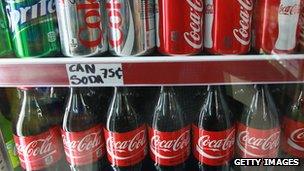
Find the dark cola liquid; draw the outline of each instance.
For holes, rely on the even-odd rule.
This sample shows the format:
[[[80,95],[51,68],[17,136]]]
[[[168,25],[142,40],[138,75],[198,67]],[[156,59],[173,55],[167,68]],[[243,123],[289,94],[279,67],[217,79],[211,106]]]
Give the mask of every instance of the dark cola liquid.
[[[35,88],[35,93],[37,97],[37,99],[43,110],[48,111],[48,115],[49,123],[54,126],[61,126],[64,114],[65,108],[65,103],[69,90],[68,88],[59,88],[47,87],[41,88],[43,87],[39,88]]]
[[[14,135],[21,137],[26,137],[39,135],[44,133],[50,130],[53,126],[49,121],[47,117],[48,111],[42,108],[38,101],[36,97],[36,91],[33,89],[23,89],[25,90],[20,90],[21,92],[21,100],[19,113],[16,118],[14,118],[12,123],[13,125],[13,131]],[[63,159],[64,154],[62,154],[62,158],[57,162],[51,165],[46,168],[41,169],[38,171],[59,171],[66,170],[67,168],[66,164]],[[26,169],[22,168],[20,169],[24,170]]]
[[[284,117],[285,117],[294,121],[304,123],[304,85],[302,84],[293,84],[287,86],[292,87],[292,92],[289,91],[289,92],[288,96],[285,96],[288,100],[289,103],[287,103],[286,102],[284,115],[281,115],[281,121],[283,121]],[[304,170],[303,166],[304,162],[304,158],[300,158],[300,166],[292,166],[286,167],[286,170],[295,171],[302,171]],[[283,150],[283,141],[286,141],[286,139],[281,141],[281,145],[280,158],[299,158],[296,156],[294,156]],[[291,136],[286,134],[284,127],[282,122],[282,136]],[[282,167],[276,167],[276,170],[283,171]]]
[[[261,130],[268,130],[279,127],[279,124],[278,113],[272,97],[269,92],[268,87],[267,85],[254,85],[253,87],[255,92],[251,100],[250,106],[249,106],[245,108],[243,113],[240,117],[238,121],[246,126],[246,127],[253,128]],[[274,170],[276,169],[272,166],[261,166],[257,167],[235,166],[234,169],[238,171],[242,171],[247,170],[249,169],[254,171],[265,170]],[[239,158],[241,157],[240,154],[235,154],[236,157]]]
[[[151,117],[153,114],[154,108],[157,102],[160,89],[159,87],[130,87],[129,89],[128,87],[129,93],[128,92],[129,101],[132,105],[137,113],[141,113],[142,114],[145,121],[150,121]]]
[[[220,131],[224,131],[233,127],[235,127],[235,121],[234,123],[233,115],[230,110],[226,101],[226,97],[225,96],[223,87],[219,86],[209,86],[207,90],[208,92],[205,100],[201,108],[200,114],[199,114],[195,120],[194,124],[198,126],[201,129],[203,129],[207,131],[215,131],[213,132]],[[223,165],[219,166],[213,166],[207,165],[198,161],[197,161],[199,169],[199,170],[204,171],[226,171],[231,170],[230,165],[231,167],[231,161],[230,161]]]
[[[187,122],[187,123],[191,124],[196,118],[201,109],[201,105],[204,101],[205,98],[207,94],[207,87],[203,86],[204,87],[198,86],[189,86],[185,87],[174,87],[174,89],[176,93],[177,99],[183,112],[184,112],[186,117],[185,118]]]
[[[150,123],[150,127],[158,131],[165,132],[174,132],[179,130],[187,126],[187,123],[185,119],[181,108],[177,100],[177,98],[174,89],[171,87],[162,87],[160,93],[159,98],[157,104],[155,108],[153,117]],[[182,171],[187,170],[187,164],[188,160],[186,160],[186,161],[178,165],[172,166],[164,166],[157,163],[154,163],[155,170],[160,171]]]
[[[106,129],[109,131],[119,133],[123,133],[135,130],[144,124],[142,116],[136,112],[129,100],[130,95],[130,91],[126,88],[120,87],[116,87],[114,91],[114,95],[109,108],[106,121]],[[123,171],[139,171],[144,170],[143,167],[143,161],[140,162],[134,165],[126,167],[121,167],[113,165],[109,168],[106,170]]]
[[[105,123],[105,120],[107,116],[107,112],[108,110],[113,96],[114,90],[112,87],[92,87],[90,88],[86,88],[87,90],[85,94],[85,98],[88,103],[92,106],[92,110],[94,110],[94,113],[98,115],[102,118],[103,123]]]
[[[94,113],[93,105],[88,101],[87,97],[88,93],[88,89],[82,88],[70,88],[70,92],[66,106],[66,109],[62,125],[62,129],[67,132],[80,132],[88,130],[88,129],[92,128],[98,124],[102,123],[102,114],[98,114]],[[97,161],[96,162],[81,166],[76,166],[70,165],[70,169],[74,171],[94,171],[101,170],[104,168],[105,162],[105,156]]]
[[[244,111],[239,120],[240,122],[249,127],[253,128],[266,130],[267,129],[271,129],[279,126],[278,115],[278,113],[275,105],[273,99],[268,90],[268,86],[266,85],[255,85],[254,88],[255,89],[255,93],[253,96],[249,107],[245,108]]]

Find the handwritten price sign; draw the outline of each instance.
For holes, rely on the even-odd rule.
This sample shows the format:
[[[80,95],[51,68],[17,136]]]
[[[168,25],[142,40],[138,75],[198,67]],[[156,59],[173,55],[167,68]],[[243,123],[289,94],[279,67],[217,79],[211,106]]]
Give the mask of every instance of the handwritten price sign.
[[[66,69],[68,74],[70,86],[122,86],[123,84],[123,73],[121,64],[66,64]]]

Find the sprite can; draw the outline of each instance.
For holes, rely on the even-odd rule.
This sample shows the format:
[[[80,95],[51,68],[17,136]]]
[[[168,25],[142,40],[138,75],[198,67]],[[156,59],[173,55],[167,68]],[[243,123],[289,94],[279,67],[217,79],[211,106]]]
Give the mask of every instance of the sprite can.
[[[11,43],[10,38],[9,32],[8,25],[5,13],[3,6],[2,1],[0,1],[0,35],[1,39],[0,48],[0,57],[8,57],[13,56],[13,51]]]
[[[57,54],[60,50],[59,36],[57,24],[56,15],[55,0],[5,0],[6,4],[6,14],[7,12],[10,28],[11,38],[15,53],[19,57],[40,57],[49,56]]]

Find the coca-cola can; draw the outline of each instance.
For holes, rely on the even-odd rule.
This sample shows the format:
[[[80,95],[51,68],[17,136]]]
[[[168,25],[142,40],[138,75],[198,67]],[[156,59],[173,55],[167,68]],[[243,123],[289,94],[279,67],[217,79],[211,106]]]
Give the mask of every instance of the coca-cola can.
[[[62,53],[67,56],[75,57],[80,56],[95,56],[107,51],[108,50],[107,37],[106,17],[105,8],[105,4],[104,0],[82,0],[78,1],[74,0],[57,0],[56,5],[57,15],[59,28],[61,41]]]
[[[299,19],[299,35],[298,39],[299,51],[303,53],[304,51],[304,1],[301,1],[301,7]]]
[[[251,30],[253,10],[254,3],[253,0],[233,0],[229,1],[225,0],[205,0],[205,9],[204,38],[204,47],[206,51],[212,54],[245,54],[250,51],[251,43]]]
[[[204,5],[203,0],[156,0],[156,11],[157,39],[157,43],[158,51],[163,54],[170,55],[191,55],[200,53],[202,51],[203,43],[203,7]]]
[[[135,56],[147,54],[153,51],[155,44],[155,12],[154,14],[155,5],[154,0],[106,0],[106,7],[108,19],[108,30],[109,28],[108,36],[109,40],[108,40],[110,51],[113,54],[119,56]]]
[[[253,45],[256,52],[262,53],[271,54],[293,53],[296,48],[296,41],[299,34],[298,24],[299,22],[300,6],[301,0],[258,0],[255,5],[254,18],[254,32],[253,30],[254,38],[254,43]]]

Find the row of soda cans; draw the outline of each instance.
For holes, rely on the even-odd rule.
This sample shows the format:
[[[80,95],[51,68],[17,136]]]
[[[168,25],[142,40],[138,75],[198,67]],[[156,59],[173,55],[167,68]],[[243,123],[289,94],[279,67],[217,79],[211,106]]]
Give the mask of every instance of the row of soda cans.
[[[99,56],[109,50],[114,56],[137,56],[152,53],[156,47],[161,54],[168,55],[192,55],[200,53],[204,50],[210,54],[248,54],[253,46],[254,52],[267,54],[276,53],[293,53],[304,47],[304,0],[272,0],[266,1],[240,0],[121,0],[7,0],[1,5],[0,16],[0,35],[2,39],[0,46],[0,56],[9,54],[13,51],[17,57],[32,57],[57,56],[61,51],[63,55],[73,57]]]

